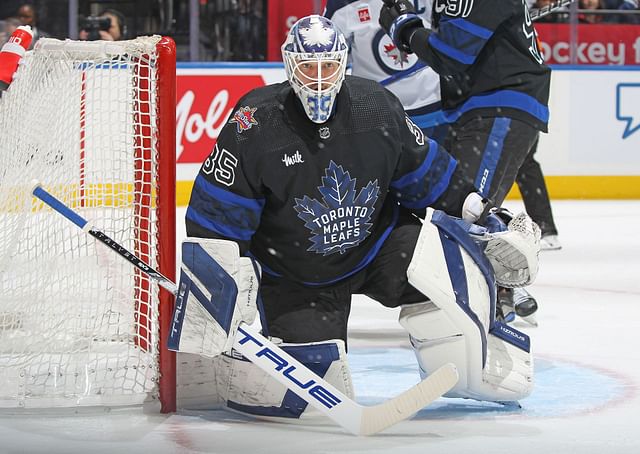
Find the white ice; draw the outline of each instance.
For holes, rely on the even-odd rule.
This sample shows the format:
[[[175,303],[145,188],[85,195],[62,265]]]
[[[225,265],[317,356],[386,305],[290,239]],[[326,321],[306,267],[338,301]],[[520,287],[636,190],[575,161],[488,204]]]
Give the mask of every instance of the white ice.
[[[563,250],[541,253],[541,267],[536,283],[529,289],[539,301],[538,327],[529,327],[520,322],[514,325],[531,335],[536,361],[538,386],[530,398],[521,401],[523,409],[507,409],[454,399],[441,399],[411,419],[369,438],[351,436],[331,423],[300,426],[260,422],[222,411],[186,412],[171,415],[145,414],[138,410],[114,411],[102,414],[62,414],[0,415],[0,453],[149,453],[421,453],[513,453],[638,454],[640,448],[640,333],[640,201],[554,201],[553,206]],[[358,399],[366,405],[400,393],[417,378],[405,335],[397,323],[397,313],[363,297],[356,297],[350,324],[351,360]],[[518,210],[520,205],[512,201],[510,208]],[[178,232],[184,235],[181,221]]]

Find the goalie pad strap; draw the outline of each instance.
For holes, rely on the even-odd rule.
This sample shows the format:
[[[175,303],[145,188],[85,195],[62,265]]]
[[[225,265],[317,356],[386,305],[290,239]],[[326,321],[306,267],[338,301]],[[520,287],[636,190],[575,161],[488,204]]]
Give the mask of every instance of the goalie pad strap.
[[[492,329],[490,330],[490,334],[495,336],[508,343],[528,353],[532,352],[531,351],[530,339],[529,336],[501,322],[495,321]]]

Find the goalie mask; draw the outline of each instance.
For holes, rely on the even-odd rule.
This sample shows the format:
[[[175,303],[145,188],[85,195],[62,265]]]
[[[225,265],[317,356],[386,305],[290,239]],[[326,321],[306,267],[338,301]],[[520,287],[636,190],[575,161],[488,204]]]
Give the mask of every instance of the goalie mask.
[[[345,76],[348,48],[343,33],[329,20],[319,15],[312,15],[301,19],[293,25],[281,49],[287,77],[294,91],[300,100],[309,119],[316,123],[325,123],[331,115],[336,97],[344,80]]]

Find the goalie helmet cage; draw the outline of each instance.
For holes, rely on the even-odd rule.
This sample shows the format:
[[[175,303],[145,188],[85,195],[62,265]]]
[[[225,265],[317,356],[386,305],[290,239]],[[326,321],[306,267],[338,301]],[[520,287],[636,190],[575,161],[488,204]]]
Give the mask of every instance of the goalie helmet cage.
[[[169,38],[151,36],[116,42],[40,39],[34,51],[27,54],[12,83],[0,100],[0,314],[0,408],[33,408],[137,405],[157,399],[163,412],[175,411],[175,354],[165,349],[174,297],[118,256],[30,195],[33,179],[167,277],[175,280],[175,43]]]

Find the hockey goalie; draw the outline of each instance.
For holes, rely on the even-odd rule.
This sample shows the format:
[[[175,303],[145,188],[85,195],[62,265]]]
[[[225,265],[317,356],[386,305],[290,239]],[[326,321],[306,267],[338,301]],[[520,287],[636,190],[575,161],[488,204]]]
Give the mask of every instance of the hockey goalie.
[[[196,178],[186,216],[187,235],[182,251],[182,266],[170,348],[215,358],[217,391],[226,408],[261,417],[295,420],[306,416],[308,404],[231,348],[240,322],[252,323],[259,314],[263,334],[278,343],[282,349],[349,396],[354,396],[346,357],[348,320],[352,294],[363,294],[386,307],[400,307],[400,323],[408,333],[424,378],[445,364],[454,363],[460,379],[446,395],[499,402],[520,400],[532,392],[533,366],[529,337],[496,319],[496,285],[515,287],[531,284],[536,274],[540,231],[524,213],[505,224],[490,213],[490,202],[481,198],[472,183],[465,180],[455,160],[408,119],[398,98],[373,81],[345,75],[348,48],[343,35],[329,19],[314,15],[303,18],[292,27],[281,49],[288,80],[250,91],[238,103]]]

